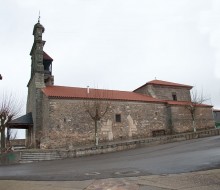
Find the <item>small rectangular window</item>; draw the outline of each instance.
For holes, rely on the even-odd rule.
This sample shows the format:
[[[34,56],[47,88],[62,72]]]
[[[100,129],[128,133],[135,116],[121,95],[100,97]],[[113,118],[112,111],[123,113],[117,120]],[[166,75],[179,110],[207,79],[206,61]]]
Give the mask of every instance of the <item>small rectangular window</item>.
[[[177,101],[177,97],[176,93],[172,93],[172,97],[174,101]]]
[[[121,114],[116,114],[115,117],[116,122],[121,122]]]

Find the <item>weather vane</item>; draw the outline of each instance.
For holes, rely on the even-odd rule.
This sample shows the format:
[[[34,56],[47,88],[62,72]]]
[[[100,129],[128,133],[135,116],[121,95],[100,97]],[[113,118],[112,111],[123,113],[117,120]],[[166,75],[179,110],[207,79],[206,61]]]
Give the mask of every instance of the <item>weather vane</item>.
[[[40,10],[39,12],[38,23],[40,23]]]

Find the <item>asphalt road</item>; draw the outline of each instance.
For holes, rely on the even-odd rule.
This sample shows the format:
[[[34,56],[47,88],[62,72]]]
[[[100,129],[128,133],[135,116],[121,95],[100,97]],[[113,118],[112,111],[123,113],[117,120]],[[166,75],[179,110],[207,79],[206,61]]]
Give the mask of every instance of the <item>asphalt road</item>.
[[[48,180],[63,181],[95,179],[124,177],[145,175],[159,174],[163,175],[170,174],[203,170],[215,168],[219,168],[220,164],[220,136],[216,136],[214,137],[204,138],[161,145],[151,147],[147,147],[125,151],[99,155],[79,158],[66,159],[62,160],[37,162],[38,163],[20,164],[5,166],[0,166],[0,179],[29,180],[41,180],[39,181]]]

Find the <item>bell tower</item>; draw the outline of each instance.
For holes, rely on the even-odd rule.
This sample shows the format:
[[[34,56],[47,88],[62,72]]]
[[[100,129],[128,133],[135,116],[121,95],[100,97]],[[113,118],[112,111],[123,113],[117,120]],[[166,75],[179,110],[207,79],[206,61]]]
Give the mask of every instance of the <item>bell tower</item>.
[[[40,76],[36,78],[38,79],[38,86],[42,88],[49,85],[53,85],[54,81],[54,77],[52,75],[52,64],[53,60],[47,53],[43,51],[43,48],[46,42],[47,41],[42,40],[42,34],[44,33],[45,29],[40,23],[38,19],[38,24],[37,22],[34,26],[33,32],[34,38],[34,42],[30,53],[32,62],[31,67],[31,76],[30,81],[36,75]]]
[[[42,36],[45,30],[44,26],[40,23],[40,19],[34,26],[33,31],[34,41],[31,50],[30,54],[31,58],[31,70],[30,79],[27,86],[28,87],[28,91],[27,104],[26,112],[32,114],[33,121],[33,125],[32,134],[31,136],[33,144],[31,145],[36,148],[39,141],[40,136],[39,136],[42,129],[42,118],[43,98],[42,88],[44,88],[47,86],[53,85],[54,78],[52,75],[52,65],[53,59],[45,52],[43,50],[45,43],[44,39],[42,41]]]
[[[45,43],[46,42],[42,40],[42,35],[45,29],[44,28],[40,23],[41,22],[39,22],[34,25],[33,33],[34,37],[34,42],[32,46],[31,52],[30,53],[32,61],[31,68],[31,79],[36,73],[43,74],[44,69],[43,66],[43,47]]]

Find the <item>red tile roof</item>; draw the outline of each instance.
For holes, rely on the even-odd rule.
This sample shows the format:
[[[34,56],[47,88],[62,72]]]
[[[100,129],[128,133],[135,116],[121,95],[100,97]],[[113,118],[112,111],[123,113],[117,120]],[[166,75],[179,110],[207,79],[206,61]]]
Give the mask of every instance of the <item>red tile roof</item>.
[[[220,112],[220,109],[215,109],[212,111],[216,112]]]
[[[72,87],[58,86],[48,86],[42,89],[42,90],[45,95],[51,98],[62,99],[97,99],[110,100],[131,101],[145,102],[162,103],[170,105],[175,105],[182,106],[189,105],[193,102],[181,101],[168,101],[156,99],[152,97],[145,95],[133,92],[124,91],[110,90],[93,89],[89,89],[89,94],[87,88]],[[196,106],[205,107],[212,107],[214,106],[204,104],[200,104]]]
[[[122,91],[110,90],[90,89],[89,88],[89,93],[87,93],[87,88],[70,87],[58,86],[48,86],[42,89],[42,90],[45,95],[52,98],[63,99],[105,99],[112,100],[131,101],[149,102],[162,103],[166,103],[166,101],[161,100],[145,95],[140,94],[133,92]]]
[[[43,59],[45,60],[49,60],[53,61],[53,59],[45,52],[43,52]]]
[[[180,84],[166,81],[158,80],[154,80],[150,81],[138,88],[133,91],[135,91],[141,88],[146,85],[158,85],[163,86],[176,87],[180,87],[185,88],[192,89],[192,86],[188,85]]]

